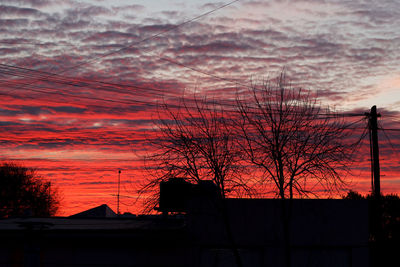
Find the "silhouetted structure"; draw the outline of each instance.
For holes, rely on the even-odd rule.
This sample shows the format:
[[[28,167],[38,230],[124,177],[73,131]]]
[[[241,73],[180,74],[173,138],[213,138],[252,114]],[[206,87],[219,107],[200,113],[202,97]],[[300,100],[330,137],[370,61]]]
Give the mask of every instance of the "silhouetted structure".
[[[117,217],[117,215],[108,205],[104,204],[97,207],[69,216],[72,218],[113,218]]]
[[[0,246],[0,266],[7,266],[90,266],[236,266],[226,227],[218,207],[209,198],[196,197],[187,199],[186,214],[165,217],[153,215],[130,218],[51,218],[9,219],[0,221],[0,235],[2,239]],[[292,254],[292,266],[344,266],[361,267],[369,266],[368,229],[368,202],[364,200],[293,200],[293,215],[290,226]],[[234,241],[244,266],[283,266],[282,260],[283,254],[282,241],[283,231],[280,213],[282,205],[287,205],[287,200],[269,199],[224,199],[224,204],[230,224]]]
[[[188,182],[183,179],[176,178],[172,178],[167,181],[160,182],[160,194],[159,205],[158,210],[164,213],[171,212],[183,212],[187,210],[186,206],[185,206],[190,195],[192,190],[192,184]]]
[[[190,183],[181,178],[171,178],[167,181],[160,182],[160,192],[159,207],[156,209],[164,213],[173,212],[188,212],[188,206],[193,199],[200,198],[215,202],[220,196],[219,190],[217,186],[210,180],[200,180],[195,184]]]

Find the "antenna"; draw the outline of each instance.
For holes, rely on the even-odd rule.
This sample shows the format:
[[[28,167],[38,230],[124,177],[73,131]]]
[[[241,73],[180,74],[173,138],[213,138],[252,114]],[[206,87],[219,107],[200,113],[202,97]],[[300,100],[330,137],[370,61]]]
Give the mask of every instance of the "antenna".
[[[117,201],[117,215],[120,215],[119,205],[120,199],[120,177],[121,171],[119,168],[118,173],[118,186]]]

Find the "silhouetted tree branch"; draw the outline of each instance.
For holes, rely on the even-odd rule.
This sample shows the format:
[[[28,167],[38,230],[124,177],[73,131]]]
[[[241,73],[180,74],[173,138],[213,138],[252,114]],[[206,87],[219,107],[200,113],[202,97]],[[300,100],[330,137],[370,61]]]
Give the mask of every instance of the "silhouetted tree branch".
[[[193,182],[201,180],[211,180],[218,186],[221,196],[225,197],[228,192],[235,195],[251,194],[251,190],[242,175],[246,171],[244,166],[240,163],[241,155],[232,129],[227,122],[227,118],[223,109],[215,104],[205,101],[200,101],[195,98],[190,108],[183,99],[180,110],[163,105],[155,122],[158,137],[156,141],[151,141],[155,152],[148,156],[145,160],[147,167],[153,175],[141,190],[147,190],[156,186],[162,181],[171,178],[181,178]]]

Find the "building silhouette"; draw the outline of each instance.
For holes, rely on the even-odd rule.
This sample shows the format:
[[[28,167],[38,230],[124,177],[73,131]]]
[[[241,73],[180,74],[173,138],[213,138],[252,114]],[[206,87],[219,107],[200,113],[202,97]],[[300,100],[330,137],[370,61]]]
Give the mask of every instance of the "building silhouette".
[[[166,202],[159,203],[164,215],[132,216],[117,216],[108,206],[104,205],[82,212],[70,217],[40,218],[11,218],[0,220],[0,266],[236,266],[235,250],[243,266],[285,266],[285,232],[282,209],[288,206],[289,202],[276,199],[220,199],[210,196],[210,188],[204,191],[194,186],[193,193],[179,197],[179,190],[173,195],[185,203],[176,206],[177,200],[168,200],[168,188]],[[370,265],[369,250],[368,202],[364,200],[341,200],[327,199],[323,200],[297,199],[290,203],[292,210],[289,226],[291,266],[341,266],[364,267]],[[176,215],[177,209],[182,213]]]

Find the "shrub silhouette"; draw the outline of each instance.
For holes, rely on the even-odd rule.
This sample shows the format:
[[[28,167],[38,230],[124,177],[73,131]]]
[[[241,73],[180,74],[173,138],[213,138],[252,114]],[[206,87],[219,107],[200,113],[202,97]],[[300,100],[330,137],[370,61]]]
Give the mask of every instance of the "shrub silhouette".
[[[59,203],[57,192],[53,187],[50,181],[43,180],[36,174],[35,170],[24,166],[12,163],[4,163],[0,165],[0,217],[22,217],[27,216],[44,217],[53,216],[58,211]]]

